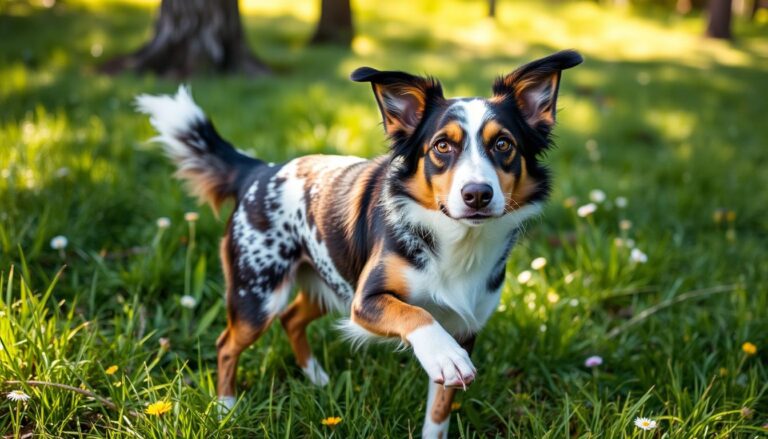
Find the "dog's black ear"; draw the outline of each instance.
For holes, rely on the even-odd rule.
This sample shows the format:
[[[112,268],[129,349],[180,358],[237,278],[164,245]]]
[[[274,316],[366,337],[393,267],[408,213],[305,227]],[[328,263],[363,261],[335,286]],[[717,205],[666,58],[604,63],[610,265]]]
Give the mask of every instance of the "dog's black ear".
[[[583,59],[578,52],[571,50],[565,50],[532,62],[521,67],[509,74],[496,80],[493,86],[494,95],[499,98],[513,97],[528,124],[545,135],[549,134],[555,122],[556,112],[556,103],[560,79],[562,70],[570,68],[582,63]]]
[[[350,77],[355,82],[370,82],[371,84],[381,112],[385,131],[393,139],[411,135],[420,123],[426,108],[440,100],[444,99],[440,83],[432,78],[425,78],[398,71],[381,71],[368,67],[362,67],[355,70]]]

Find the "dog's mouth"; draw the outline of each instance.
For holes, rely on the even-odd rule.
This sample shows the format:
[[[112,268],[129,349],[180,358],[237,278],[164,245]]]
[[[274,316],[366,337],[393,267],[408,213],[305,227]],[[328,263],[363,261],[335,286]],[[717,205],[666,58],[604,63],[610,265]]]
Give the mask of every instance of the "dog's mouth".
[[[445,215],[450,218],[457,221],[467,221],[474,225],[480,224],[490,219],[499,217],[488,212],[479,211],[475,211],[465,215],[457,217],[450,214],[447,208],[444,204],[440,203],[439,206],[440,211]]]

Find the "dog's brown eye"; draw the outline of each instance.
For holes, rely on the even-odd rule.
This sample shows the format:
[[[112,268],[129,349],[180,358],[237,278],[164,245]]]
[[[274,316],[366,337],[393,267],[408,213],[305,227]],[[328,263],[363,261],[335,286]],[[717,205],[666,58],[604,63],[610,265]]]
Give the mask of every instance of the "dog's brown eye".
[[[497,139],[495,145],[495,149],[500,152],[506,152],[508,151],[512,148],[512,144],[510,140],[506,138],[502,137]]]
[[[439,140],[441,141],[436,142],[434,146],[435,150],[439,153],[444,154],[450,153],[452,151],[452,147],[450,143],[444,140]]]

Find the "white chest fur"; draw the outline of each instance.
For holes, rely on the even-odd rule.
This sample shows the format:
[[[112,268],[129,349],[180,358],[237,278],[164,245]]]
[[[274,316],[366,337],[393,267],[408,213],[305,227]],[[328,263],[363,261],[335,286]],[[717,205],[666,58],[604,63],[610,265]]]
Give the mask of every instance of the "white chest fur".
[[[451,219],[439,212],[434,212],[415,206],[408,209],[407,216],[432,230],[436,243],[436,254],[430,256],[424,267],[408,269],[406,276],[410,289],[409,302],[427,309],[447,331],[455,336],[475,333],[484,326],[499,302],[501,288],[490,289],[489,282],[494,270],[499,270],[499,261],[504,261],[515,232],[525,220],[541,211],[538,205],[530,205],[512,213],[478,226],[472,226]]]

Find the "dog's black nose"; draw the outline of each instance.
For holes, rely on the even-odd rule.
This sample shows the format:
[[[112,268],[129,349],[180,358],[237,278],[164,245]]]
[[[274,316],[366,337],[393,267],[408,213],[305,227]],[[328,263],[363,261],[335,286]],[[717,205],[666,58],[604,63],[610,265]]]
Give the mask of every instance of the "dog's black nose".
[[[466,205],[474,209],[481,209],[489,204],[493,196],[493,190],[490,185],[482,183],[471,183],[464,186],[461,191],[463,199]]]

